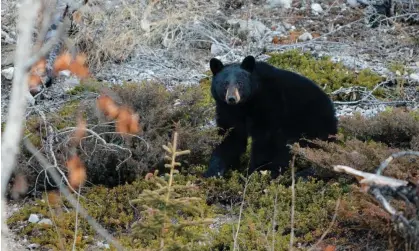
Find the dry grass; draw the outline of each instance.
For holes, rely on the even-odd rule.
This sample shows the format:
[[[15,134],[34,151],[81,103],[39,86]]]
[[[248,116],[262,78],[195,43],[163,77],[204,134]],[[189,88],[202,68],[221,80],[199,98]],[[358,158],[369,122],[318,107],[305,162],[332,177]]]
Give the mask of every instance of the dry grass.
[[[54,114],[49,115],[46,119],[46,123],[54,129],[54,142],[52,147],[59,163],[65,163],[69,157],[66,150],[73,142],[71,138],[77,117],[82,114],[87,122],[87,128],[93,132],[84,137],[80,144],[79,157],[86,163],[88,183],[112,186],[134,181],[138,177],[156,169],[164,171],[164,162],[162,145],[170,139],[174,127],[174,123],[179,122],[178,132],[181,137],[178,143],[179,147],[193,149],[187,161],[182,163],[182,167],[197,166],[206,166],[213,147],[220,140],[216,133],[216,129],[207,126],[214,117],[214,109],[212,103],[204,102],[206,94],[200,87],[192,87],[178,86],[169,92],[161,83],[152,82],[148,83],[136,83],[112,87],[107,91],[119,105],[128,105],[139,115],[142,132],[127,139],[115,132],[116,125],[114,121],[106,120],[96,107],[96,100],[91,98],[73,104]],[[27,136],[40,147],[46,147],[44,123],[35,117],[27,123]],[[28,173],[31,185],[37,177],[42,188],[45,173],[38,173],[40,169],[39,164],[29,155],[22,153],[20,160],[25,163],[22,172]]]
[[[419,112],[415,111],[410,112],[406,112],[399,108],[387,112],[379,113],[376,117],[369,119],[359,116],[341,118],[339,123],[345,136],[356,138],[364,141],[371,140],[384,143],[391,147],[406,148],[414,150],[418,150],[419,124]]]
[[[142,46],[151,46],[155,48],[166,48],[175,57],[185,58],[185,55],[190,55],[192,50],[209,49],[212,42],[226,43],[227,39],[226,32],[216,21],[218,2],[184,1],[176,1],[168,3],[164,1],[158,1],[153,5],[146,5],[137,1],[114,1],[110,4],[98,4],[94,1],[89,1],[88,5],[81,13],[81,21],[75,28],[75,42],[84,51],[88,53],[90,65],[98,67],[102,66],[105,61],[110,60],[117,62],[127,60],[135,50]]]

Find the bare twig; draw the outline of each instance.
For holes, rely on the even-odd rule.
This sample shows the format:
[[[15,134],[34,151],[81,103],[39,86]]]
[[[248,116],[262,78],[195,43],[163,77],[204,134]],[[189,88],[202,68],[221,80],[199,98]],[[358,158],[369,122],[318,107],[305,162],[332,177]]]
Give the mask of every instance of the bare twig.
[[[25,99],[22,99],[22,95],[28,93],[28,84],[27,61],[31,53],[31,47],[28,45],[32,44],[32,28],[36,18],[37,11],[40,6],[40,1],[26,0],[21,3],[19,19],[17,26],[19,37],[16,48],[15,61],[14,63],[15,67],[11,97],[9,105],[10,111],[8,112],[7,123],[3,136],[2,143],[2,156],[1,160],[2,174],[2,182],[1,186],[2,190],[2,197],[4,198],[8,182],[16,163],[16,156],[19,150],[19,142],[21,139],[23,131],[23,122],[27,103]]]
[[[275,194],[274,207],[274,211],[272,221],[272,251],[275,251],[275,228],[277,213],[278,197],[278,193],[279,189],[276,189]]]
[[[417,151],[401,151],[403,152],[398,152],[393,154],[390,156],[385,160],[381,163],[376,172],[377,175],[381,175],[381,174],[383,171],[390,163],[393,159],[408,155],[413,155],[419,157],[419,152]]]
[[[83,137],[83,139],[94,137],[96,138],[105,145],[110,146],[117,148],[121,150],[127,151],[129,154],[129,156],[127,157],[121,162],[117,165],[115,169],[118,170],[119,170],[120,166],[127,161],[132,157],[132,151],[127,148],[122,147],[122,146],[111,143],[109,143],[98,134],[92,130],[87,128],[84,130],[92,135]],[[149,146],[148,144],[145,140],[138,136],[133,134],[123,133],[117,133],[111,132],[109,133],[116,134],[130,135],[140,139],[141,140],[146,143],[148,150]],[[77,128],[75,127],[68,127],[64,129],[67,130],[61,133],[66,133],[71,132],[77,130]],[[105,133],[100,133],[103,134],[107,134]]]
[[[80,198],[81,186],[79,186],[77,198],[76,216],[75,222],[74,239],[73,243],[72,250],[75,251],[77,239],[78,222],[79,209],[80,203],[79,205]]]
[[[77,201],[69,192],[60,182],[61,178],[56,169],[54,168],[47,168],[52,166],[37,150],[32,144],[32,143],[25,138],[24,143],[26,147],[35,157],[44,168],[49,172],[55,183],[60,184],[59,187],[60,192],[61,192],[74,208],[77,208]],[[113,245],[119,250],[124,250],[124,249],[117,240],[114,239],[97,221],[93,219],[83,207],[79,206],[79,211],[80,215],[84,217],[88,222],[96,231],[100,235]]]
[[[251,175],[252,177],[252,173],[246,180],[245,185],[243,192],[243,198],[240,207],[239,217],[238,220],[236,232],[234,236],[234,238],[233,251],[237,250],[238,248],[238,236],[240,228],[241,220],[243,212],[245,202],[245,198],[248,185],[248,184],[250,180]]]
[[[334,224],[337,216],[338,211],[340,204],[341,197],[340,199],[339,197],[336,203],[334,215],[333,214],[332,220],[325,232],[324,232],[320,238],[313,246],[308,249],[308,251],[310,251],[314,250],[315,247],[318,246],[330,231]]]
[[[295,208],[295,169],[294,165],[295,161],[295,155],[293,155],[293,157],[291,161],[291,176],[292,180],[291,189],[292,194],[291,195],[291,217],[290,230],[291,228],[290,237],[289,250],[291,251],[293,250],[294,232],[294,226]]]

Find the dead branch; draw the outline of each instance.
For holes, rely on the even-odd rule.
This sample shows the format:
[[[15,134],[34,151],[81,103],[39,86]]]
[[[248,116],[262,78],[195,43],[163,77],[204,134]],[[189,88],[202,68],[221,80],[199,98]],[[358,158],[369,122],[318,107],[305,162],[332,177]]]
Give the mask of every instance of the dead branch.
[[[22,97],[22,95],[28,93],[28,82],[27,61],[31,53],[31,47],[27,45],[32,44],[32,28],[36,18],[36,13],[40,6],[40,2],[38,1],[27,0],[22,3],[20,10],[19,19],[17,26],[19,37],[16,48],[15,61],[14,63],[15,67],[11,97],[9,105],[10,111],[8,112],[7,123],[3,136],[2,145],[2,157],[1,161],[2,171],[2,197],[5,197],[7,185],[16,163],[16,156],[19,150],[19,142],[21,139],[23,131],[23,122],[27,103]]]
[[[403,152],[394,153],[381,163],[377,169],[376,174],[369,173],[357,170],[347,166],[337,165],[333,167],[334,171],[346,173],[356,177],[363,186],[363,190],[369,192],[382,206],[392,217],[392,219],[398,229],[402,232],[404,237],[409,237],[417,245],[419,245],[419,218],[409,220],[404,216],[402,212],[398,212],[388,201],[383,194],[395,199],[399,199],[412,204],[416,207],[416,211],[419,212],[419,184],[418,184],[380,175],[386,167],[390,164],[390,162],[396,158],[410,155],[419,157],[419,152],[415,151],[401,151]]]
[[[342,165],[338,165],[334,166],[334,171],[339,172],[343,172],[351,175],[361,179],[360,183],[368,185],[383,186],[388,186],[396,188],[401,186],[405,186],[409,183],[408,182],[392,178],[370,173],[365,172],[355,169],[354,168]]]
[[[24,143],[26,147],[35,157],[43,167],[47,171],[48,171],[55,183],[59,184],[59,189],[60,191],[70,203],[74,208],[78,208],[80,215],[84,217],[88,222],[95,230],[99,234],[119,250],[124,250],[124,249],[117,240],[116,240],[95,220],[94,220],[82,206],[78,204],[77,200],[71,195],[67,188],[62,185],[61,181],[61,177],[55,168],[48,168],[52,166],[39,152],[33,145],[29,140],[25,139]]]

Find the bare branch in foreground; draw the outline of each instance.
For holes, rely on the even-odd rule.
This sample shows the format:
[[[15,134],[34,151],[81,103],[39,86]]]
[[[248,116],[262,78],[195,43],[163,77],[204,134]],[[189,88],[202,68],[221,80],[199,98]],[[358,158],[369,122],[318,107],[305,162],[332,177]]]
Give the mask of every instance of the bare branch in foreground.
[[[28,82],[27,61],[31,54],[32,37],[32,28],[36,18],[38,10],[41,2],[32,0],[26,0],[21,4],[19,19],[17,26],[19,37],[16,48],[15,61],[14,63],[15,67],[9,109],[7,120],[7,126],[4,132],[2,142],[2,156],[1,160],[2,174],[2,182],[1,186],[2,190],[2,198],[4,199],[8,183],[16,162],[16,156],[19,150],[19,142],[21,139],[23,131],[23,121],[25,117],[26,101],[22,96],[28,92]]]
[[[409,183],[408,182],[392,178],[370,173],[364,172],[347,166],[341,165],[338,165],[334,166],[334,171],[339,172],[343,172],[351,175],[356,177],[360,179],[360,183],[368,185],[383,186],[388,186],[396,188],[401,186],[405,186]]]
[[[29,140],[25,139],[24,142],[26,147],[35,157],[43,167],[43,168],[47,170],[53,179],[55,183],[59,184],[59,188],[60,192],[64,194],[65,197],[70,203],[74,208],[78,208],[80,215],[84,217],[88,222],[95,230],[95,231],[113,245],[119,250],[124,250],[120,243],[111,236],[96,220],[89,216],[87,211],[80,205],[79,206],[77,201],[69,192],[63,185],[61,181],[61,177],[55,168],[48,168],[52,166],[38,151],[32,144]]]
[[[383,193],[393,198],[405,201],[406,203],[410,203],[416,206],[416,211],[419,212],[419,184],[392,178],[381,175],[382,171],[388,166],[393,159],[403,156],[411,155],[419,157],[419,152],[415,151],[403,151],[401,152],[395,153],[382,162],[378,168],[376,174],[373,174],[357,170],[347,166],[338,165],[334,166],[334,171],[339,172],[344,172],[358,178],[359,182],[363,185],[363,190],[368,192],[375,197],[375,198],[392,217],[393,222],[396,223],[396,228],[402,231],[404,238],[410,238],[419,248],[419,220],[417,215],[415,219],[408,220],[402,212],[398,212],[388,201],[384,196]]]
[[[294,243],[293,244],[294,238],[294,228],[295,210],[295,169],[294,165],[295,161],[295,155],[293,155],[293,157],[291,161],[291,176],[292,180],[291,189],[292,194],[291,201],[291,220],[290,227],[291,231],[290,236],[289,250],[292,251]]]

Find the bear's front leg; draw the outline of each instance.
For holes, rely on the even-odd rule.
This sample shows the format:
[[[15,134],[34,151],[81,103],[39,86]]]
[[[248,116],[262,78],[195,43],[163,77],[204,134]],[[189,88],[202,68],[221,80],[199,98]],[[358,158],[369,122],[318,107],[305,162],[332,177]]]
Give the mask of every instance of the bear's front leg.
[[[248,136],[244,122],[239,121],[238,118],[230,115],[226,116],[219,116],[224,114],[219,114],[217,120],[217,124],[219,128],[218,132],[220,136],[224,137],[222,141],[214,150],[211,157],[208,170],[205,172],[204,177],[223,176],[225,171],[232,166],[237,167],[240,163],[240,156],[246,151]]]
[[[247,144],[247,137],[246,133],[241,130],[237,128],[233,128],[229,130],[220,129],[220,134],[225,136],[224,140],[215,148],[213,152],[210,160],[209,167],[203,177],[223,176],[224,172],[231,166],[237,167],[240,162],[240,156],[245,152]],[[227,135],[225,135],[227,131]]]
[[[282,137],[269,132],[264,131],[260,130],[252,134],[252,139],[251,158],[250,163],[249,174],[250,174],[257,170],[267,170],[271,171],[272,178],[275,178],[281,173],[280,170],[285,168],[284,164],[286,163],[288,156],[288,150],[286,146],[286,140]]]

